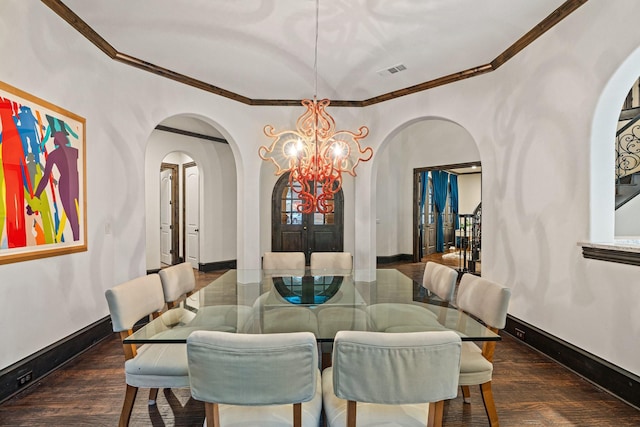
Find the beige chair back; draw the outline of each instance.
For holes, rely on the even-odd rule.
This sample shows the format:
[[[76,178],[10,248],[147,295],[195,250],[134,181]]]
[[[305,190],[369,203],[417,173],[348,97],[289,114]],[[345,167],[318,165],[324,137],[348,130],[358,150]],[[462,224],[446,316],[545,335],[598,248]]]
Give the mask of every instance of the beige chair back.
[[[399,404],[435,402],[456,397],[460,362],[461,342],[460,337],[452,331],[397,333],[390,333],[347,331],[341,331],[336,334],[334,343],[333,364],[334,393],[340,398],[353,401],[386,404]]]
[[[440,298],[445,301],[453,301],[458,274],[456,270],[447,266],[433,262],[427,262],[423,276],[422,286]]]
[[[114,332],[122,332],[132,329],[135,323],[144,317],[162,310],[165,304],[160,276],[157,274],[150,274],[150,275],[138,277],[107,290],[105,294],[111,316],[113,329]]]
[[[310,257],[310,267],[312,274],[321,274],[344,275],[351,274],[353,267],[353,258],[350,252],[313,252]]]
[[[306,263],[304,252],[265,252],[263,256],[262,268],[266,271],[276,274],[276,272],[280,272],[284,273],[289,272],[292,274],[302,272],[299,274],[303,276]]]
[[[460,309],[477,317],[492,328],[501,329],[505,327],[507,314],[511,293],[510,289],[492,281],[467,273],[462,276],[459,287],[456,304]]]
[[[187,338],[187,352],[192,396],[200,401],[238,405],[272,405],[305,402],[311,400],[315,396],[318,370],[318,359],[316,338],[312,333],[303,332],[279,334],[234,334],[216,331],[195,331]]]
[[[188,261],[180,264],[175,265],[162,269],[158,273],[160,277],[163,289],[165,302],[166,301],[170,306],[183,296],[192,293],[196,285],[195,277],[192,265]]]
[[[233,334],[215,331],[196,331],[187,338],[187,352],[191,393],[195,399],[205,401],[206,426],[233,425],[280,425],[284,422],[295,427],[319,425],[322,405],[321,389],[316,338],[312,333],[304,332],[277,334]]]

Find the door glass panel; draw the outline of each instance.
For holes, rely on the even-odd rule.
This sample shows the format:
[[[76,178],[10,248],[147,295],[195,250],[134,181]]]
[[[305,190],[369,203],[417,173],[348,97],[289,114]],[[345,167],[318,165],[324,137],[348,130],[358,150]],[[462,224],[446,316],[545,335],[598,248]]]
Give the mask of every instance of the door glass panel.
[[[292,212],[291,215],[291,220],[290,224],[295,224],[297,225],[302,224],[302,213],[298,212]]]
[[[313,217],[314,225],[334,224],[334,214],[330,213],[324,214],[315,212]],[[315,185],[316,191],[316,195],[319,195],[321,193],[322,185],[318,183]],[[327,206],[334,208],[334,200],[329,198],[326,202]]]
[[[281,214],[281,223],[286,224],[290,223],[290,208],[291,202],[288,197],[288,186],[282,192],[280,212]]]
[[[302,214],[298,211],[298,207],[301,203],[297,196],[297,193],[291,190],[291,189],[287,184],[282,191],[281,214],[281,224],[302,224]],[[295,188],[299,188],[299,184],[294,184]]]

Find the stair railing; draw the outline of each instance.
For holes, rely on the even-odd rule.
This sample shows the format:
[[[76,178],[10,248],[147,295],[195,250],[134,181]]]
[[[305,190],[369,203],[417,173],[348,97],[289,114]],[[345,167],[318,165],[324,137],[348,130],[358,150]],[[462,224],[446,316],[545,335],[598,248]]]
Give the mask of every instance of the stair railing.
[[[640,120],[640,113],[616,132],[616,186],[619,186],[621,178],[632,173],[640,171],[640,124],[636,123]]]

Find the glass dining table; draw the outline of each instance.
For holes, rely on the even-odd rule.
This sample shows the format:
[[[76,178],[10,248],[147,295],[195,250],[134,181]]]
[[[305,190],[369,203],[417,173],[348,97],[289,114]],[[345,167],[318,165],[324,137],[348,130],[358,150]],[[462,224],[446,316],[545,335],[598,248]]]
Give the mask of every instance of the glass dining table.
[[[454,306],[437,298],[412,279],[395,269],[378,269],[370,280],[355,280],[360,276],[356,271],[312,271],[306,269],[273,271],[261,270],[229,270],[198,291],[186,298],[179,306],[166,311],[139,328],[131,335],[124,339],[125,343],[143,344],[156,343],[185,343],[188,336],[195,330],[215,330],[233,333],[275,333],[308,331],[314,333],[319,343],[332,343],[338,330],[356,330],[394,333],[403,332],[451,330],[459,334],[463,341],[499,341],[500,336]]]

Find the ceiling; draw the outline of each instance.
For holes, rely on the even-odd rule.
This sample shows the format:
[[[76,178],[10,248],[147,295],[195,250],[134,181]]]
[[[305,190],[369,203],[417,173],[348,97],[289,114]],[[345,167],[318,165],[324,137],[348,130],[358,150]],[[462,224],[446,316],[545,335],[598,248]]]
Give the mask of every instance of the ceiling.
[[[475,166],[463,167],[459,168],[447,169],[446,171],[450,173],[453,173],[459,175],[481,173],[481,168],[480,164]]]
[[[118,52],[196,81],[253,100],[297,100],[314,96],[315,69],[317,69],[317,98],[328,97],[333,100],[363,101],[489,64],[515,45],[514,55],[550,27],[542,22],[562,6],[570,11],[562,13],[561,19],[587,0],[343,0],[319,0],[317,62],[314,67],[316,0],[91,0],[41,0],[55,10],[66,6],[96,33],[83,32]],[[383,71],[402,64],[407,69],[394,73]],[[524,43],[521,38],[532,30],[538,34]],[[503,55],[504,61],[491,64],[495,70],[511,55]]]

